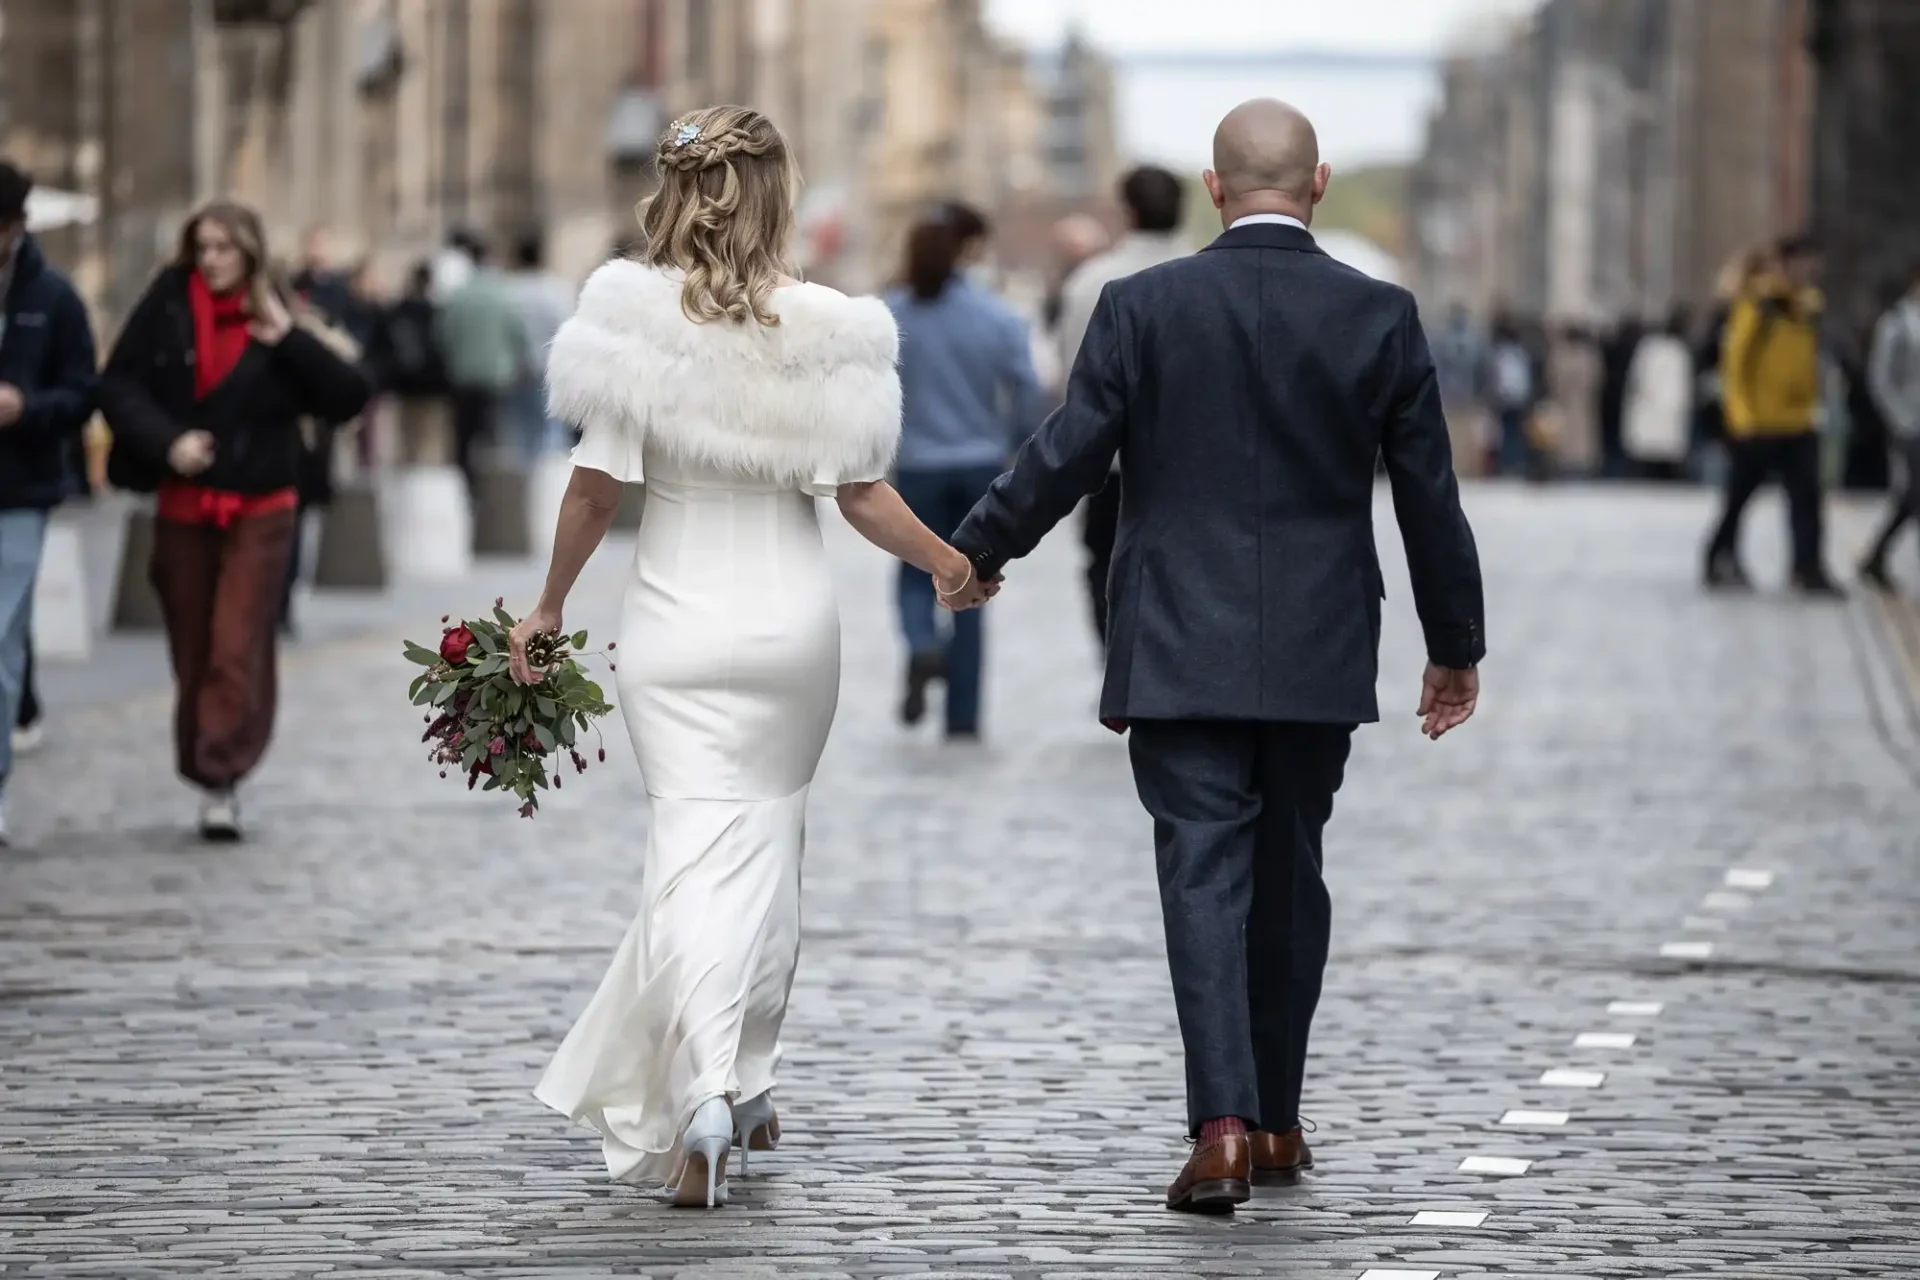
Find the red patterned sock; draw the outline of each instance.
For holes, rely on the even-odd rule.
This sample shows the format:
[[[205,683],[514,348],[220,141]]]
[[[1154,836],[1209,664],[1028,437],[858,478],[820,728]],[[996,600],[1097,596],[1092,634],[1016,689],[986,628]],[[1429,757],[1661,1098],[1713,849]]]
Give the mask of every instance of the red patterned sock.
[[[1247,1129],[1242,1119],[1238,1117],[1226,1117],[1208,1120],[1203,1123],[1198,1140],[1201,1144],[1206,1144],[1231,1135],[1245,1136]]]

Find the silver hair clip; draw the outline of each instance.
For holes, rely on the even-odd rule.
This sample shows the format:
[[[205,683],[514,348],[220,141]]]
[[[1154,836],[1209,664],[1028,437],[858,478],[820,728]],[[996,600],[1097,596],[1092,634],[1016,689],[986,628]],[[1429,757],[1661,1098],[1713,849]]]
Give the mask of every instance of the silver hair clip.
[[[687,123],[680,126],[675,133],[671,146],[676,149],[686,146],[700,137],[701,131],[699,126],[691,123]]]

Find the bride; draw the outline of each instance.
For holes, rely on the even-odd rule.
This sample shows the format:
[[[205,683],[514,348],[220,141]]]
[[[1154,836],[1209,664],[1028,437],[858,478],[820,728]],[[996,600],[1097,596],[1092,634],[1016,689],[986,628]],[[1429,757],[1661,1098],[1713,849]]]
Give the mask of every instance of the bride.
[[[852,527],[879,548],[933,574],[950,608],[975,607],[995,590],[974,580],[968,560],[921,524],[886,481],[901,424],[896,332],[886,305],[795,280],[785,270],[797,178],[783,137],[765,116],[741,107],[713,107],[676,120],[658,143],[659,191],[642,214],[647,243],[636,261],[614,260],[596,270],[550,349],[547,392],[553,413],[582,429],[542,597],[510,637],[514,675],[531,682],[526,640],[560,628],[567,593],[608,528],[626,483],[644,483],[648,495],[623,612],[616,688],[652,805],[640,907],[606,975],[535,1090],[540,1101],[599,1132],[612,1178],[666,1184],[675,1205],[725,1204],[729,1148],[770,1149],[780,1137],[773,1101],[781,1028],[800,945],[800,875],[807,794],[837,707],[840,626],[813,499],[831,496]]]

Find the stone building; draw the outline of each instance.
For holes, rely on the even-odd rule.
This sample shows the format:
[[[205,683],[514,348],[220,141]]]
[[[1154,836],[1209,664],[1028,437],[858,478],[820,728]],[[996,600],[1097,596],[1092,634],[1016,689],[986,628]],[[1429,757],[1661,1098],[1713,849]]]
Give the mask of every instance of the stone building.
[[[1412,190],[1417,234],[1409,273],[1429,306],[1461,301],[1483,314],[1502,306],[1549,320],[1606,325],[1628,317],[1652,318],[1678,303],[1705,304],[1720,266],[1740,249],[1805,226],[1812,133],[1812,65],[1805,49],[1807,0],[1550,0],[1502,45],[1450,61]]]
[[[577,277],[638,233],[633,211],[650,189],[653,142],[673,114],[710,102],[741,101],[769,111],[790,134],[807,182],[800,258],[812,275],[851,288],[869,288],[888,274],[904,224],[933,199],[957,195],[996,211],[1079,202],[1106,185],[1113,163],[1111,80],[1102,57],[1077,44],[1055,65],[1036,64],[987,30],[978,0],[140,0],[0,0],[0,144],[49,184],[100,197],[94,225],[58,233],[54,249],[109,319],[125,308],[166,253],[184,215],[200,200],[227,193],[260,207],[279,251],[294,254],[305,227],[330,227],[343,254],[367,257],[388,284],[462,228],[498,244],[540,228],[555,269]]]

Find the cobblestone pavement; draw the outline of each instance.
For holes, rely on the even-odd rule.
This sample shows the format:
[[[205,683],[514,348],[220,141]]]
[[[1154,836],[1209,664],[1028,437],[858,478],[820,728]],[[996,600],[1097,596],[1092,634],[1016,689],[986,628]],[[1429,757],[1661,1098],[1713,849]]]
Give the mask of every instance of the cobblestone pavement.
[[[1263,1193],[1232,1221],[1193,1221],[1157,1207],[1181,1158],[1180,1069],[1144,818],[1133,798],[1121,743],[1092,722],[1095,679],[1070,533],[1019,567],[991,618],[989,744],[953,752],[890,722],[897,659],[882,561],[833,530],[848,637],[843,711],[815,795],[806,884],[807,933],[781,1094],[789,1138],[717,1214],[674,1211],[602,1179],[595,1142],[532,1101],[537,1071],[598,978],[634,904],[647,819],[625,738],[532,823],[430,775],[401,692],[408,673],[388,640],[310,651],[291,667],[279,745],[250,796],[257,838],[235,849],[200,847],[181,834],[191,806],[164,766],[165,708],[149,699],[97,716],[21,768],[12,816],[27,845],[0,861],[0,1274],[98,1276],[1261,1276],[1850,1277],[1918,1274],[1920,890],[1907,676],[1875,607],[1700,598],[1691,583],[1705,500],[1694,494],[1477,489],[1469,495],[1489,574],[1492,648],[1483,716],[1438,747],[1414,732],[1418,648],[1404,581],[1390,568],[1383,725],[1363,731],[1329,839],[1337,944],[1307,1093],[1320,1169],[1301,1189]],[[590,568],[574,622],[606,626],[624,565],[612,548]],[[1778,513],[1753,516],[1754,566],[1778,570]],[[1523,1173],[1462,1170],[1484,1157],[1526,1161]]]

